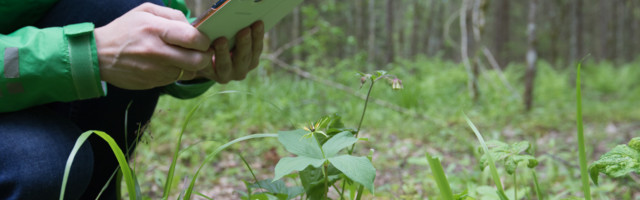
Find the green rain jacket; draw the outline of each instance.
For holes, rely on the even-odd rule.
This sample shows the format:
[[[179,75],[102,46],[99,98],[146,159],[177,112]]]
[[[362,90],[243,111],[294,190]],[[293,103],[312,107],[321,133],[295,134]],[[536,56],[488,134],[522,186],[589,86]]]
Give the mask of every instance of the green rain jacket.
[[[0,0],[0,59],[0,113],[15,111],[38,105],[54,102],[67,102],[102,97],[107,94],[106,85],[100,78],[97,51],[93,31],[95,26],[91,23],[83,23],[51,28],[40,29],[30,26],[40,19],[58,0]],[[178,98],[193,98],[203,93],[214,84],[211,80],[203,83],[193,84],[184,84],[176,83],[163,87],[164,92]],[[190,13],[183,0],[163,0],[165,5],[182,11],[187,17]]]

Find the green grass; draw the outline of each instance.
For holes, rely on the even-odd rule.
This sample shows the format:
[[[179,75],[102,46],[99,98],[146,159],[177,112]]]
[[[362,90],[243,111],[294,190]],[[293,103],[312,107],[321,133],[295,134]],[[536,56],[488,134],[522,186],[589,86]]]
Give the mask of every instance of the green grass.
[[[582,115],[582,110],[581,79],[581,67],[582,63],[578,63],[577,67],[576,84],[576,103],[577,111],[576,117],[578,145],[579,154],[579,158],[581,177],[583,190],[584,194],[584,198],[587,200],[591,200],[591,194],[589,177],[587,160],[586,155],[586,150],[584,133],[584,129]]]
[[[426,175],[426,165],[408,161],[412,159],[422,159],[428,148],[443,152],[444,170],[454,191],[468,190],[470,196],[491,198],[496,193],[486,193],[482,189],[492,183],[490,173],[478,170],[475,152],[476,141],[469,136],[466,122],[458,113],[463,109],[488,139],[506,141],[528,140],[536,143],[540,162],[536,179],[529,173],[518,175],[519,193],[537,196],[528,183],[545,186],[546,200],[571,196],[582,191],[575,160],[578,155],[569,142],[575,141],[576,119],[574,68],[557,69],[544,62],[540,62],[533,111],[524,115],[521,98],[513,98],[493,71],[488,71],[479,77],[479,84],[482,95],[477,103],[473,103],[466,94],[466,74],[462,65],[436,59],[415,61],[401,61],[386,70],[404,80],[404,90],[393,92],[381,82],[372,92],[374,99],[384,100],[445,123],[440,123],[397,112],[374,103],[370,103],[361,133],[371,141],[356,148],[375,149],[377,158],[372,162],[381,175],[375,189],[377,199],[391,199],[401,196],[409,199],[437,195],[437,183]],[[250,134],[298,129],[321,116],[333,113],[341,114],[346,127],[357,127],[362,109],[362,100],[341,90],[297,77],[265,63],[244,81],[215,86],[205,95],[193,100],[179,100],[162,96],[146,139],[150,142],[139,145],[136,162],[145,164],[137,166],[137,173],[141,183],[143,196],[162,198],[162,191],[155,189],[164,185],[177,140],[176,133],[181,133],[181,126],[192,108],[201,101],[200,109],[195,113],[183,133],[182,146],[190,148],[181,152],[174,170],[176,180],[171,181],[171,198],[184,189],[177,184],[186,177],[192,178],[197,167],[224,142]],[[636,127],[640,118],[640,68],[635,64],[616,66],[606,63],[585,63],[583,70],[583,103],[590,106],[584,112],[585,137],[590,139],[587,146],[610,145],[624,140],[625,135],[639,134]],[[250,164],[262,166],[254,169],[259,179],[268,178],[273,171],[273,165],[263,156],[273,148],[281,155],[287,155],[275,140],[258,140],[228,147],[212,165],[199,173],[200,179],[193,190],[206,194],[213,187],[231,187],[239,190],[244,188],[242,180],[253,180],[251,174],[234,154],[240,151]],[[347,59],[328,66],[308,66],[313,75],[357,89],[361,86],[353,66],[361,66],[354,60]],[[592,196],[598,199],[614,199],[625,192],[615,187],[617,183],[610,181],[593,187]],[[514,64],[505,70],[506,77],[520,94],[524,90],[521,81],[525,66]],[[612,125],[620,128],[616,138],[605,134],[605,128]],[[504,193],[512,193],[515,186],[509,181],[504,181]],[[242,92],[225,95],[210,95],[229,90]],[[594,148],[587,148],[587,156],[593,155]],[[366,94],[367,89],[357,90],[361,94]],[[507,174],[498,168],[498,174]]]

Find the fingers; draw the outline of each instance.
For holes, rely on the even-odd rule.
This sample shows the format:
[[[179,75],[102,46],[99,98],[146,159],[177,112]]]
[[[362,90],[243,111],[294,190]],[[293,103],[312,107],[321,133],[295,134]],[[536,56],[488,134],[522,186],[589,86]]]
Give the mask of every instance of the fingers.
[[[252,37],[252,54],[251,63],[249,67],[249,71],[254,69],[259,65],[260,57],[261,54],[263,50],[264,30],[264,23],[261,21],[259,21],[255,23],[251,26],[252,33],[251,31]]]
[[[249,67],[252,61],[252,37],[251,32],[252,32],[250,28],[246,28],[238,32],[236,36],[236,47],[232,58],[232,62],[234,67],[233,74],[233,80],[243,80],[248,72],[249,71]]]
[[[215,59],[213,67],[215,71],[214,76],[216,81],[223,84],[228,83],[231,79],[232,67],[232,63],[231,56],[229,52],[228,42],[226,38],[220,38],[215,41],[214,44],[215,55],[214,59]]]
[[[183,69],[191,71],[197,71],[205,68],[211,66],[212,58],[214,51],[212,50],[208,50],[204,52],[197,51],[170,46],[165,46],[159,47],[158,51],[163,55],[159,56],[156,62],[159,65],[164,65],[177,66]]]
[[[208,50],[211,43],[211,40],[205,35],[201,33],[196,29],[192,26],[186,23],[179,22],[167,20],[168,21],[161,22],[164,24],[161,26],[160,38],[166,43],[186,48],[191,49],[202,51]]]
[[[188,21],[183,13],[177,10],[170,8],[162,6],[156,5],[155,4],[146,2],[136,8],[135,9],[153,14],[153,15],[164,18],[188,23]]]

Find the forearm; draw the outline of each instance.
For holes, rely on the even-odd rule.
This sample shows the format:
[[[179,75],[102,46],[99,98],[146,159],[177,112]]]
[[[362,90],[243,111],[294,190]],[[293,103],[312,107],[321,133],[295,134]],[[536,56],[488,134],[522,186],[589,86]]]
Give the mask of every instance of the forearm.
[[[27,27],[18,30],[8,35],[0,35],[0,63],[4,64],[0,71],[0,112],[14,111],[37,105],[53,102],[65,102],[104,96],[105,92],[100,81],[95,41],[93,35],[93,24],[83,23],[63,27],[42,29]]]

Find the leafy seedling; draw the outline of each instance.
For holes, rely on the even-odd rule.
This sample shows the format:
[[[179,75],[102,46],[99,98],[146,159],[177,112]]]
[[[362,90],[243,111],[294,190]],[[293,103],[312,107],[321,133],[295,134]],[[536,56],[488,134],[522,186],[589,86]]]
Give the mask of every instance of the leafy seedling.
[[[292,131],[283,131],[278,134],[278,139],[283,146],[285,146],[286,150],[298,156],[296,157],[286,157],[281,159],[277,164],[275,168],[275,176],[274,180],[278,180],[284,176],[295,171],[304,171],[307,167],[322,168],[327,168],[330,164],[350,179],[366,187],[369,191],[373,192],[373,182],[375,178],[375,169],[367,157],[359,157],[348,155],[342,155],[338,154],[339,151],[355,143],[358,139],[353,136],[350,132],[346,131],[337,134],[329,139],[323,144],[319,142],[315,134],[310,137],[304,137],[310,132],[303,130],[296,130]],[[323,174],[325,178],[325,183],[328,183],[328,173],[323,169]]]
[[[482,169],[489,165],[488,158],[489,154],[493,157],[495,162],[502,162],[508,174],[513,175],[514,179],[514,199],[518,199],[517,196],[517,173],[516,175],[517,168],[520,163],[526,164],[528,168],[533,169],[539,164],[536,158],[530,155],[526,154],[530,151],[531,147],[530,143],[526,141],[517,142],[511,145],[498,141],[490,141],[486,143],[489,148],[489,153],[484,153],[480,160]],[[484,150],[480,147],[479,150],[481,152]]]
[[[599,160],[596,161],[589,166],[590,176],[593,181],[597,186],[598,182],[598,177],[599,173],[604,173],[610,177],[617,178],[626,176],[633,172],[640,174],[640,137],[636,137],[631,140],[627,145],[619,145],[614,148],[610,151],[601,156]]]

